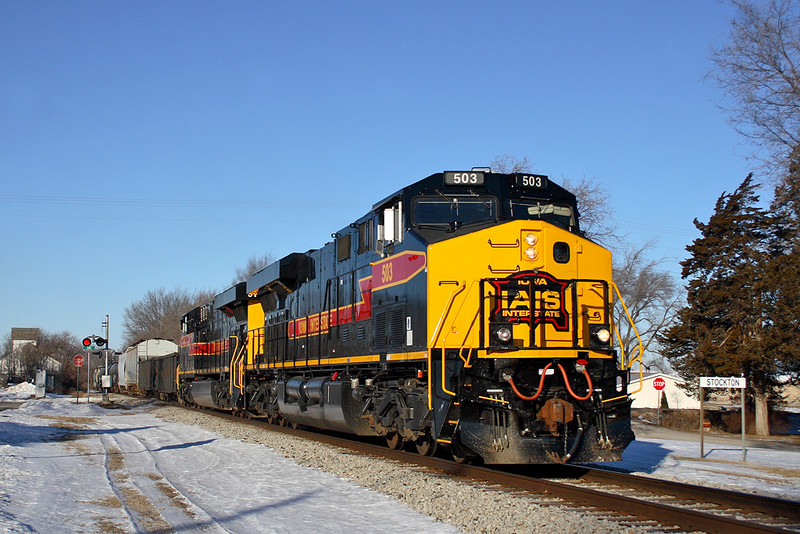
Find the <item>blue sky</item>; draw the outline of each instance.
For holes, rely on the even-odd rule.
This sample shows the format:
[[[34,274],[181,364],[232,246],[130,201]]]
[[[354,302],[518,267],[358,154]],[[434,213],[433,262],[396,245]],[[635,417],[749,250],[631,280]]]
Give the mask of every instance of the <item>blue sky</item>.
[[[635,243],[658,237],[654,255],[672,260],[664,267],[677,273],[685,246],[697,236],[692,219],[707,220],[720,193],[734,190],[753,165],[744,158],[750,149],[733,131],[716,105],[724,102],[722,92],[703,78],[709,70],[708,50],[726,40],[733,8],[713,1],[519,2],[419,2],[347,1],[248,2],[14,1],[0,2],[0,232],[2,296],[0,336],[17,327],[37,326],[50,331],[68,330],[80,337],[101,333],[101,321],[110,314],[112,346],[121,349],[123,310],[153,288],[225,289],[249,257],[270,253],[274,258],[323,246],[332,233],[368,211],[373,203],[409,183],[441,170],[485,166],[501,153],[530,158],[536,170],[556,180],[589,178],[604,185],[619,226]]]

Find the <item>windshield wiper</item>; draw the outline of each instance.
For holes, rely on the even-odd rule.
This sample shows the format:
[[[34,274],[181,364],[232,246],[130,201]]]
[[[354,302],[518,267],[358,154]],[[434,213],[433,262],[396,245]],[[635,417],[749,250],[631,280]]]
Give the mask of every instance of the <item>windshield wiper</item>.
[[[443,231],[447,233],[453,233],[464,224],[455,220],[455,222],[451,221],[451,222],[419,224],[416,225],[417,228],[423,230],[427,229],[430,230],[436,230]]]
[[[435,188],[435,192],[439,194],[442,197],[450,203],[451,208],[455,206],[455,201],[447,196],[439,190]]]
[[[469,189],[468,192],[473,196],[479,199],[485,208],[486,207],[491,213],[492,209],[492,205],[485,199],[473,191],[473,190]]]

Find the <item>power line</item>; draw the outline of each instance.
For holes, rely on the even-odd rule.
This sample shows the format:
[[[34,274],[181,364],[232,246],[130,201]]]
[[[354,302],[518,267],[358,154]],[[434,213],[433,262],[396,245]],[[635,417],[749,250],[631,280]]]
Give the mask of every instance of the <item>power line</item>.
[[[19,204],[48,205],[74,206],[147,207],[174,207],[197,208],[264,208],[290,206],[288,207],[306,206],[315,207],[332,205],[330,201],[313,201],[293,199],[284,201],[243,199],[231,200],[170,199],[138,198],[104,198],[84,196],[79,197],[73,196],[17,195],[1,194],[0,202]],[[342,202],[337,200],[337,204],[341,206]]]

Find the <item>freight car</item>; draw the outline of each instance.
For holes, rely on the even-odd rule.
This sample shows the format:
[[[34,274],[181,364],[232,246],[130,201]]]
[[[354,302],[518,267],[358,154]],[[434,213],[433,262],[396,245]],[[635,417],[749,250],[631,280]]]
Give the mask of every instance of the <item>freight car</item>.
[[[284,424],[303,425],[363,435],[383,436],[392,449],[412,442],[420,454],[429,455],[444,446],[459,462],[479,458],[488,463],[538,463],[618,460],[632,437],[628,388],[631,363],[641,357],[621,354],[613,338],[615,295],[610,252],[582,235],[575,196],[542,174],[497,174],[488,169],[436,173],[387,196],[361,217],[332,234],[332,240],[319,249],[289,254],[183,316],[177,375],[179,400],[201,406],[223,409]]]
[[[140,362],[145,361],[151,358],[156,358],[177,352],[178,346],[173,341],[157,338],[153,338],[136,342],[126,349],[124,353],[119,357],[118,374],[119,390],[135,393],[137,389],[140,389],[139,382],[140,373],[139,370]]]
[[[178,363],[178,353],[174,352],[170,354],[155,356],[142,360],[138,362],[138,380],[137,380],[139,392],[148,396],[155,396],[164,401],[172,401],[177,400],[177,388],[176,375]]]

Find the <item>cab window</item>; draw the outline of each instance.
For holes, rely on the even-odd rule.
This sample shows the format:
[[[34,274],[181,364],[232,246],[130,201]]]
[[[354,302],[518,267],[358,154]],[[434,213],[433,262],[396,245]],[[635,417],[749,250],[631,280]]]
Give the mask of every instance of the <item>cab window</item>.
[[[413,202],[413,220],[416,225],[460,223],[465,224],[497,219],[497,204],[495,199],[491,197],[439,196],[441,197],[418,197]]]
[[[541,220],[552,223],[566,229],[574,228],[576,225],[574,211],[570,206],[556,204],[534,200],[526,200],[512,200],[510,204],[512,219],[537,220]]]

